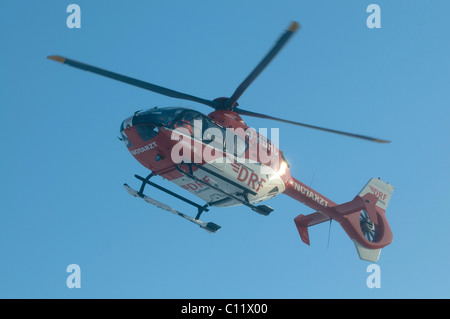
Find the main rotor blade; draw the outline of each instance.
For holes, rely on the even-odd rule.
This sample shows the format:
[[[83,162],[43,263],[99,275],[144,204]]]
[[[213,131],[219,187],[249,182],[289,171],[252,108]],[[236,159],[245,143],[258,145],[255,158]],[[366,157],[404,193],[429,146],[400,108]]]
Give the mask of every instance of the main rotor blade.
[[[265,68],[273,59],[276,55],[283,47],[299,27],[300,25],[295,21],[290,24],[287,30],[283,33],[275,44],[272,48],[255,68],[249,75],[238,87],[231,97],[226,101],[224,105],[226,109],[232,109],[235,103],[244,92],[256,78]]]
[[[385,140],[352,133],[345,132],[332,129],[325,128],[307,124],[282,119],[262,114],[244,110],[237,108],[236,107],[233,111],[241,115],[249,116],[277,121],[295,125],[314,129],[328,132],[347,136],[366,140],[379,143],[390,143],[390,141]]]
[[[167,88],[122,75],[93,66],[70,59],[61,56],[53,55],[46,58],[65,64],[69,65],[76,68],[94,73],[110,78],[135,86],[157,93],[171,97],[181,99],[188,100],[196,102],[210,106],[216,108],[217,104],[215,102],[172,90]]]

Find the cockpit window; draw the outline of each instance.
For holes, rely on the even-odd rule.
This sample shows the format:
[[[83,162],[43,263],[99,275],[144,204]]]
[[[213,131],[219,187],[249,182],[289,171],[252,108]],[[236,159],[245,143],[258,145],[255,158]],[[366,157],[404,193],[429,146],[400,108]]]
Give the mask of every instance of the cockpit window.
[[[201,127],[203,119],[203,115],[201,113],[194,111],[192,111],[188,110],[190,111],[185,111],[180,114],[178,114],[174,118],[170,126],[171,128],[175,128],[182,127],[187,128],[193,135],[194,131],[193,133],[194,126],[199,126]]]
[[[156,126],[166,125],[170,125],[172,121],[180,116],[184,112],[188,109],[180,108],[172,108],[162,108],[161,109],[155,108],[143,111],[136,112],[133,118],[133,125],[142,124],[152,124]]]
[[[236,157],[242,157],[245,153],[248,148],[248,144],[246,140],[230,131],[231,132],[228,132],[229,136],[227,138],[227,143],[228,149],[227,147],[227,152],[231,153]],[[230,146],[230,140],[232,141]]]
[[[139,124],[141,125],[136,125],[135,127],[138,134],[142,139],[144,141],[150,140],[156,136],[157,136],[158,132],[158,128],[153,125],[147,124]]]

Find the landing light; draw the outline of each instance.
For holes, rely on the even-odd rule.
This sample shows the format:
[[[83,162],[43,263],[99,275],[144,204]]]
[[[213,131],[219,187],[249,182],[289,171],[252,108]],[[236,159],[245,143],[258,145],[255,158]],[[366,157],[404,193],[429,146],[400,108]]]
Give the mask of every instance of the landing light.
[[[278,175],[281,176],[285,174],[286,173],[287,163],[284,161],[283,161],[280,166],[279,170],[277,172]]]

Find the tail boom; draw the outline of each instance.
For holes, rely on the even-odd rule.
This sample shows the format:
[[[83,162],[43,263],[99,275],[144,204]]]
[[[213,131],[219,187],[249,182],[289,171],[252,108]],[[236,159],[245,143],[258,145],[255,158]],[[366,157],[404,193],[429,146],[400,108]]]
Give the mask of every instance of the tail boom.
[[[318,192],[307,186],[293,177],[286,183],[285,194],[298,201],[315,210],[319,211],[326,210],[325,209],[338,205]]]

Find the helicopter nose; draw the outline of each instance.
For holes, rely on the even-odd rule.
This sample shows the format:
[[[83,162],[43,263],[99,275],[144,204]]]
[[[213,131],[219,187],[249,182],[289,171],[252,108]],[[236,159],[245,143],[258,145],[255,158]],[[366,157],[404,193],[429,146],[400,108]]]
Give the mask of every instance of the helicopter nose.
[[[121,123],[120,131],[122,131],[126,129],[129,129],[132,125],[133,127],[133,117],[135,116],[131,116],[127,118]]]

